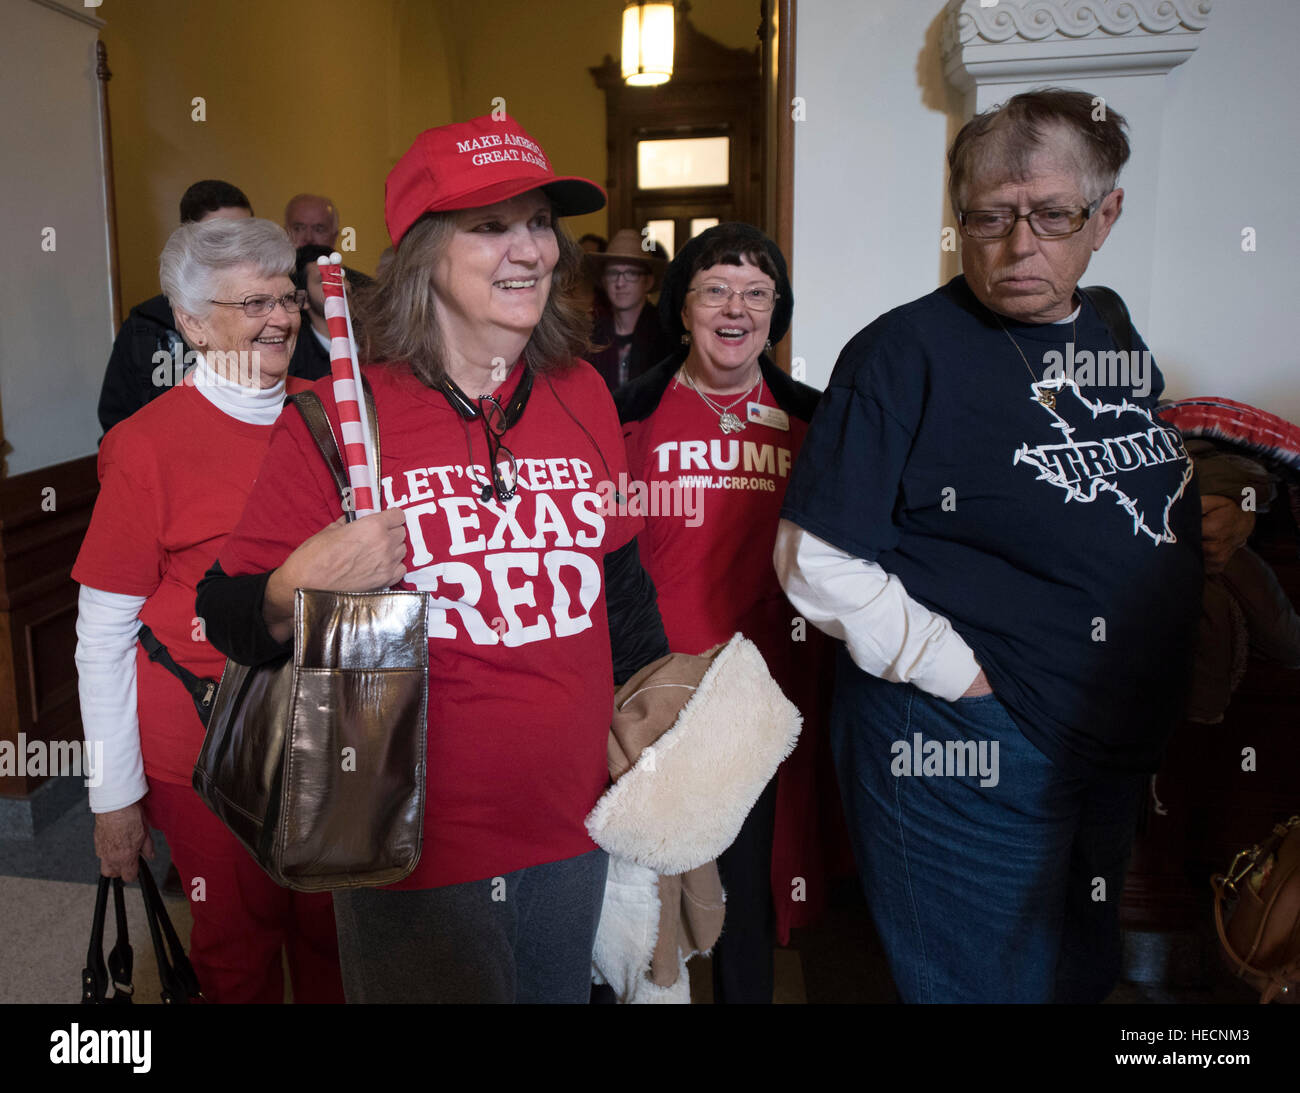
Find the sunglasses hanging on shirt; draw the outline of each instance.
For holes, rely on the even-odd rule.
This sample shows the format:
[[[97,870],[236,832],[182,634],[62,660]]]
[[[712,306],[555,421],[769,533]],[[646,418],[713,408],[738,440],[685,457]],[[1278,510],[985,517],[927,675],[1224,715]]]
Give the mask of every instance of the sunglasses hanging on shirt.
[[[492,395],[484,395],[472,400],[449,377],[445,377],[438,386],[452,407],[467,421],[477,419],[482,420],[487,444],[492,483],[483,485],[480,494],[481,500],[486,501],[495,493],[498,500],[504,502],[510,500],[516,493],[518,480],[517,461],[511,451],[502,441],[505,432],[518,422],[528,401],[533,385],[533,374],[525,364],[523,374],[514,393],[504,406]],[[502,471],[500,466],[502,453],[508,459],[510,468],[508,477]]]

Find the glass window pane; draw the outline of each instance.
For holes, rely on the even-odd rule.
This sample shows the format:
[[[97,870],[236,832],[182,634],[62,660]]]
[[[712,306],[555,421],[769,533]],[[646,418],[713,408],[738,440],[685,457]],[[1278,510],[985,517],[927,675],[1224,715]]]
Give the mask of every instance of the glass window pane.
[[[638,187],[644,189],[713,186],[724,186],[729,184],[729,155],[730,137],[720,137],[647,140],[637,141]]]
[[[649,237],[665,248],[669,259],[675,254],[675,222],[669,218],[664,220],[649,220],[646,225],[649,230]]]
[[[719,218],[693,218],[690,222],[690,232],[692,238],[709,229],[719,224]]]

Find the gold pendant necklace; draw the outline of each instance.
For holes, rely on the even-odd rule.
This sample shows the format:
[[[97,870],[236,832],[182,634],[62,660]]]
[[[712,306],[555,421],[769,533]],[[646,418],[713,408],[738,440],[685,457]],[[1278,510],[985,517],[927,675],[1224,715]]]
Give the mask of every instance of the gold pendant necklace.
[[[993,312],[995,318],[1000,326],[1019,354],[1033,382],[1032,386],[1036,389],[1041,380],[1034,372],[1021,348],[1004,324],[997,313]],[[1049,410],[1054,410],[1056,405],[1056,394],[1052,391],[1037,391],[1035,398]],[[1071,345],[1076,339],[1078,309],[1076,309],[1075,317],[1072,321]]]

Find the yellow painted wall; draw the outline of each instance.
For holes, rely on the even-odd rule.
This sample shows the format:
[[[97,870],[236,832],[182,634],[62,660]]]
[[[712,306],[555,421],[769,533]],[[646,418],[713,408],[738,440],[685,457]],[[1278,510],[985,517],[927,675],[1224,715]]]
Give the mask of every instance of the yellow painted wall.
[[[198,178],[223,178],[245,190],[257,214],[280,223],[287,198],[302,190],[326,193],[338,203],[342,224],[356,229],[356,250],[346,260],[364,270],[371,270],[388,240],[383,220],[384,175],[420,128],[453,120],[447,61],[434,5],[420,0],[323,0],[251,4],[244,0],[105,0],[96,13],[108,23],[102,33],[114,77],[110,85],[124,306],[158,293],[156,258],[178,219],[179,197]],[[206,121],[191,120],[195,96],[206,99]]]
[[[546,150],[558,172],[605,178],[605,101],[586,70],[618,54],[622,0],[286,0],[254,5],[245,0],[104,0],[95,13],[108,24],[102,33],[114,77],[110,85],[124,307],[157,293],[157,257],[178,218],[178,199],[189,184],[204,177],[224,178],[245,190],[258,214],[280,222],[287,198],[306,189],[335,199],[344,225],[356,228],[356,250],[348,262],[369,271],[388,242],[383,220],[383,178],[419,130],[490,112],[496,96]],[[699,29],[729,46],[754,47],[759,0],[695,0],[690,17]],[[604,211],[568,222],[574,233],[609,232]],[[206,121],[191,120],[196,95],[206,100]]]

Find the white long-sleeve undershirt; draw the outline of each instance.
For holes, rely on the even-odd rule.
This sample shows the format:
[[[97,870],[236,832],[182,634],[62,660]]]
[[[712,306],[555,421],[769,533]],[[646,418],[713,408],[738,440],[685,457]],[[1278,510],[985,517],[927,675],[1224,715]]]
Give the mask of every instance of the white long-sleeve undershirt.
[[[101,813],[123,808],[140,800],[148,792],[140,746],[137,704],[136,653],[139,616],[147,598],[82,586],[78,602],[76,665],[84,735],[93,755],[96,742],[102,744],[102,777],[96,776],[97,785],[88,787],[91,811]],[[277,420],[285,394],[284,379],[271,388],[254,388],[237,385],[216,374],[201,354],[193,372],[193,386],[202,396],[229,416],[249,424],[271,426]]]
[[[84,736],[93,754],[97,743],[102,744],[102,774],[89,789],[90,810],[97,813],[121,809],[141,799],[147,791],[139,738],[136,678],[136,636],[140,627],[139,614],[147,598],[115,593],[84,586],[80,589],[76,629],[78,641],[75,657]]]
[[[912,599],[898,579],[873,563],[836,548],[787,520],[780,521],[774,554],[775,570],[790,602],[802,616],[832,637],[844,641],[854,664],[871,675],[895,682],[907,682],[950,702],[962,696],[981,670],[972,651],[947,620]]]

